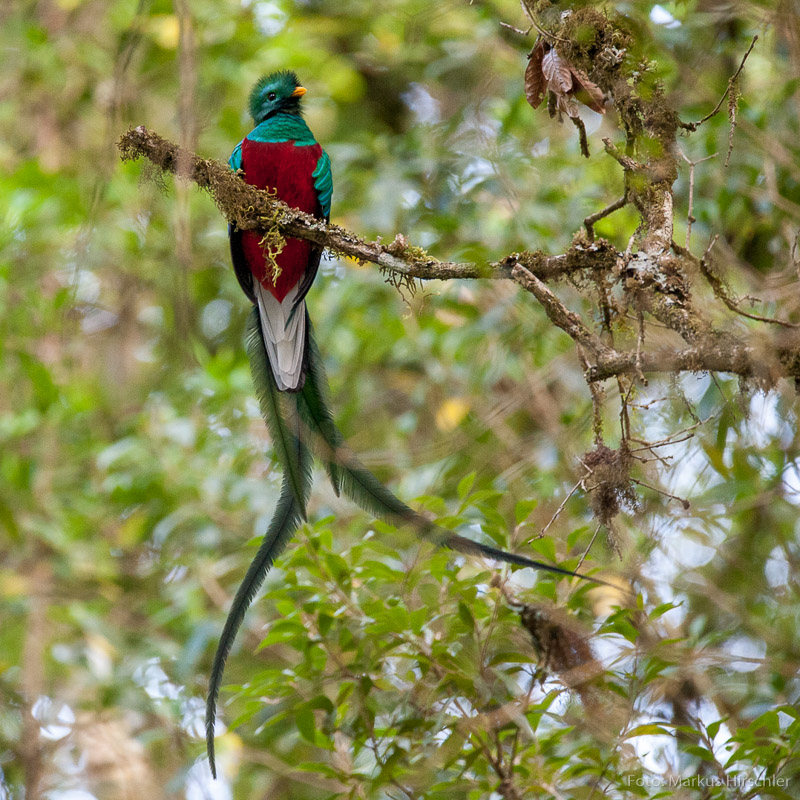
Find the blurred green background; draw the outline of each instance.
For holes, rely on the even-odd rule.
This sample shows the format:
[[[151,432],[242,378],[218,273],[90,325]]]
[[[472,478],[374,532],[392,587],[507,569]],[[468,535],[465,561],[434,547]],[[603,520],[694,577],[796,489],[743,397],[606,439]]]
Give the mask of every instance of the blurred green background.
[[[500,24],[528,27],[516,0],[174,0],[7,0],[0,9],[0,693],[0,797],[62,800],[180,797],[510,797],[490,756],[515,764],[520,797],[589,797],[600,779],[608,796],[627,796],[631,776],[661,776],[712,765],[712,774],[787,774],[798,742],[798,553],[799,447],[794,393],[788,385],[763,396],[725,376],[653,380],[641,390],[633,431],[652,442],[695,424],[694,438],[661,450],[672,462],[639,464],[635,477],[691,499],[690,511],[643,487],[638,510],[618,519],[618,557],[600,535],[585,564],[640,579],[651,626],[674,643],[649,650],[625,611],[605,622],[607,680],[628,714],[611,736],[587,729],[577,699],[533,688],[534,654],[514,615],[488,585],[488,567],[415,546],[408,535],[377,525],[317,479],[309,522],[284,555],[246,622],[229,665],[221,718],[244,723],[219,739],[222,780],[212,786],[202,756],[202,704],[211,656],[229,602],[274,508],[280,481],[252,392],[242,337],[248,305],[230,269],[225,225],[208,197],[189,185],[154,181],[141,163],[120,164],[114,143],[128,127],[143,124],[205,156],[224,160],[250,127],[245,101],[253,81],[273,68],[295,68],[307,89],[307,121],[333,160],[333,221],[388,242],[399,232],[441,259],[482,261],[527,248],[562,253],[586,217],[622,194],[622,172],[602,151],[601,135],[621,139],[613,116],[586,115],[592,159],[581,159],[574,129],[528,107],[522,78],[532,40]],[[532,298],[505,282],[431,282],[401,294],[371,266],[327,259],[308,300],[331,380],[335,413],[355,452],[399,493],[469,534],[575,566],[596,533],[588,499],[578,491],[543,538],[539,534],[580,477],[577,458],[591,446],[590,399],[570,340],[551,326]],[[701,254],[712,232],[735,291],[759,294],[769,312],[796,313],[800,179],[799,156],[800,4],[795,0],[737,2],[599,3],[630,18],[637,58],[651,62],[683,119],[699,119],[715,105],[755,32],[761,36],[744,72],[733,156],[723,170],[730,126],[723,113],[679,143],[690,160],[720,154],[696,169],[693,246]],[[658,730],[670,687],[682,683],[695,709],[683,734]],[[472,733],[465,719],[521,695],[530,703],[516,720]],[[557,595],[589,628],[604,616],[601,599],[583,589]],[[599,222],[596,230],[623,250],[638,223],[632,208]],[[689,187],[685,168],[676,185],[677,241],[683,243]],[[558,290],[570,306],[592,316],[592,294],[569,285]],[[538,600],[557,598],[553,580],[517,579]],[[620,437],[611,382],[606,438]],[[265,623],[273,620],[267,648],[256,651]]]

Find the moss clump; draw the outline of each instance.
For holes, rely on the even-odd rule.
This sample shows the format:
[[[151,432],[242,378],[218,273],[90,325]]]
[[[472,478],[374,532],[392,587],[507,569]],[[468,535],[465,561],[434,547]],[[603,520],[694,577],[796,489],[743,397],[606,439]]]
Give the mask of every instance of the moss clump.
[[[260,225],[258,230],[263,234],[259,243],[261,247],[266,261],[267,273],[271,278],[274,285],[281,273],[281,269],[277,262],[277,257],[282,251],[286,243],[285,238],[278,227],[283,215],[277,206],[267,215],[261,215],[259,219]],[[272,198],[277,199],[277,190],[267,188],[266,192]]]
[[[598,238],[594,240],[590,240],[587,233],[582,229],[575,233],[570,247],[566,253],[568,265],[576,270],[583,269],[594,271],[609,271],[615,268],[618,256],[617,250],[605,238]]]
[[[632,458],[627,448],[623,446],[614,451],[602,444],[584,455],[582,462],[589,474],[587,478],[591,506],[598,521],[607,527],[611,525],[613,519],[619,512],[622,505],[632,510],[638,506],[638,499],[633,488],[630,476]]]
[[[674,160],[671,153],[680,119],[665,99],[662,83],[655,77],[652,63],[636,54],[636,38],[631,30],[629,21],[619,15],[608,16],[592,7],[585,7],[564,15],[555,33],[557,37],[554,44],[559,54],[575,67],[585,72],[606,94],[610,95],[619,114],[629,143],[636,143],[637,150],[649,166],[659,161],[665,162],[664,176],[658,179],[674,181]],[[648,142],[654,142],[658,153],[648,152]]]
[[[524,251],[520,252],[514,252],[507,257],[506,261],[511,264],[518,264],[524,267],[528,270],[535,273],[540,269],[546,256],[542,251]]]
[[[438,260],[434,258],[423,248],[418,246],[409,245],[404,252],[405,255],[416,261],[424,263],[434,263]]]
[[[606,91],[610,90],[619,72],[625,52],[633,43],[633,36],[624,24],[623,18],[617,17],[612,21],[604,14],[591,7],[585,7],[564,15],[560,28],[557,32],[559,39],[554,43],[559,54],[565,58],[575,67],[585,72]]]
[[[522,606],[520,613],[521,622],[530,634],[538,657],[543,668],[564,677],[572,687],[579,685],[591,674],[592,670],[585,670],[586,674],[580,669],[594,664],[595,658],[587,635],[577,627],[574,621],[554,609],[550,609],[540,604],[527,604]]]
[[[386,252],[399,257],[419,263],[432,264],[438,263],[438,260],[431,256],[424,248],[410,244],[402,234],[397,234],[395,238],[390,244],[385,247]]]

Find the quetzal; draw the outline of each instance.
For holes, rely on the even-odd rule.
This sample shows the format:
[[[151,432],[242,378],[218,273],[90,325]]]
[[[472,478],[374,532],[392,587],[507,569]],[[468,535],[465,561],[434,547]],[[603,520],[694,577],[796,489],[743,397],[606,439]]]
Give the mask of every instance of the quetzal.
[[[229,230],[230,249],[237,279],[253,306],[248,322],[248,351],[256,392],[274,447],[284,470],[282,489],[273,518],[262,543],[234,599],[213,661],[206,711],[207,748],[212,772],[216,777],[214,757],[214,729],[217,699],[226,660],[245,614],[273,562],[306,515],[312,468],[309,443],[323,460],[337,496],[341,490],[367,511],[395,523],[413,526],[418,534],[440,546],[562,575],[602,581],[466,539],[433,524],[398,499],[363,466],[347,448],[329,410],[327,381],[304,300],[316,276],[323,248],[304,240],[290,237],[277,255],[265,252],[261,233],[250,230],[241,231],[230,225]],[[302,118],[301,99],[307,92],[293,72],[281,70],[259,79],[251,92],[249,106],[256,127],[236,146],[228,162],[233,170],[242,170],[245,182],[272,191],[285,203],[327,221],[330,215],[332,188],[331,162]]]

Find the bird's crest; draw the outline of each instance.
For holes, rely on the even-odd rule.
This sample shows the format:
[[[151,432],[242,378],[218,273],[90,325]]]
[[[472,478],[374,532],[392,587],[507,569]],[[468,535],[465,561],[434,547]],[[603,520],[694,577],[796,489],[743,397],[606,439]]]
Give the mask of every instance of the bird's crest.
[[[273,72],[260,78],[252,88],[249,99],[249,109],[254,121],[260,122],[273,113],[280,111],[295,113],[300,113],[300,96],[295,93],[301,86],[298,76],[293,70],[282,70]]]

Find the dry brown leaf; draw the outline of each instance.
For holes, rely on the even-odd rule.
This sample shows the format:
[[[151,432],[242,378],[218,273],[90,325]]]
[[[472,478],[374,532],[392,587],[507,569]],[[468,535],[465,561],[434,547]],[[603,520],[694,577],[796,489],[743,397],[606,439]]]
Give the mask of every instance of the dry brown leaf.
[[[590,81],[585,73],[575,69],[547,43],[543,39],[539,39],[528,56],[529,60],[525,75],[525,91],[528,102],[535,109],[539,106],[549,91],[555,95],[555,109],[559,114],[564,113],[574,119],[578,118],[578,108],[576,99],[598,113],[605,114],[604,97],[603,92],[597,85]]]
[[[550,49],[544,56],[542,63],[542,71],[544,76],[548,83],[548,88],[558,96],[566,96],[573,90],[573,75],[571,67],[565,60],[560,57],[555,49]]]
[[[526,97],[530,105],[535,109],[540,105],[546,94],[547,90],[547,82],[542,71],[542,61],[545,54],[544,42],[540,37],[537,41],[528,56],[529,61],[525,73],[525,91]]]
[[[578,70],[572,69],[572,73],[576,84],[575,89],[575,93],[578,100],[593,110],[598,113],[605,114],[606,111],[604,103],[605,100],[603,92],[595,83],[591,82],[583,72]]]

